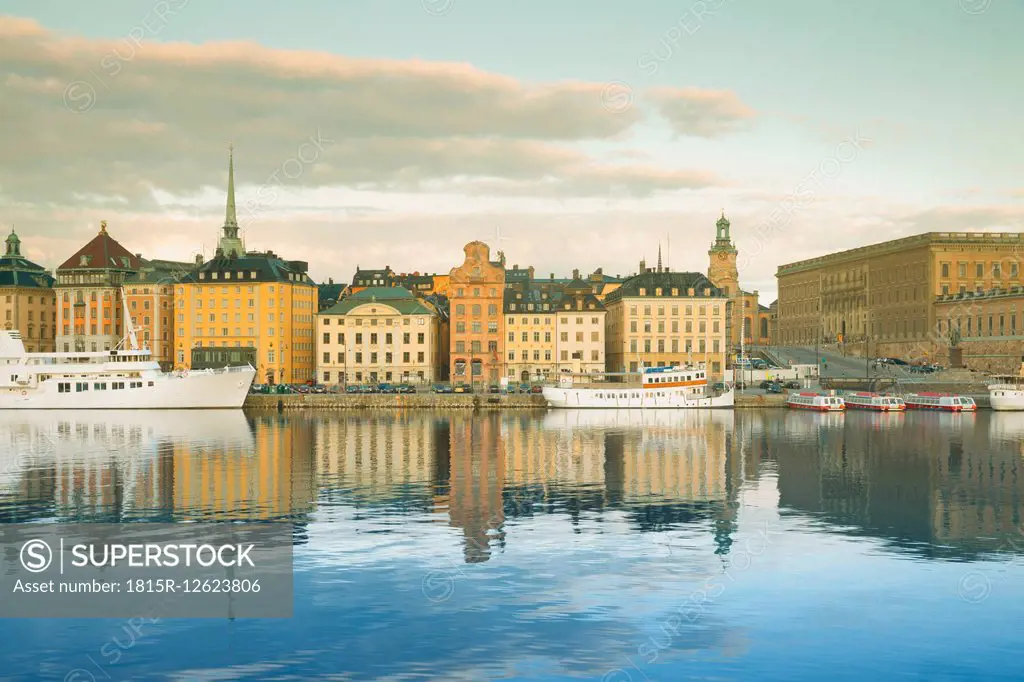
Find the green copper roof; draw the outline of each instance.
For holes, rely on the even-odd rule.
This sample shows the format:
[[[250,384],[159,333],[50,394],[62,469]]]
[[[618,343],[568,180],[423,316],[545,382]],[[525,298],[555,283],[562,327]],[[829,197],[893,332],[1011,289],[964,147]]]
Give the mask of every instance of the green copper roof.
[[[402,287],[371,287],[347,297],[319,314],[326,315],[346,315],[358,306],[374,303],[380,303],[395,309],[402,315],[419,314],[436,314],[436,311],[426,305],[409,291]]]

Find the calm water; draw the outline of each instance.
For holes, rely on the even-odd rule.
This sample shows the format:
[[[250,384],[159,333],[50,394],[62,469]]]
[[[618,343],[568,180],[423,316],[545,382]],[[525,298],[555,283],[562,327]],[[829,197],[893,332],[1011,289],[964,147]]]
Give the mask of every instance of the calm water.
[[[120,620],[1,620],[0,678],[71,680],[470,680],[503,679],[538,680],[989,680],[1022,678],[1024,579],[1024,414],[825,415],[741,410],[709,413],[556,412],[532,415],[447,413],[285,415],[237,412],[0,414],[0,512],[3,522],[102,521],[286,520],[295,523],[295,618],[288,620],[167,620],[144,626],[137,636]],[[100,652],[116,640],[118,660]]]

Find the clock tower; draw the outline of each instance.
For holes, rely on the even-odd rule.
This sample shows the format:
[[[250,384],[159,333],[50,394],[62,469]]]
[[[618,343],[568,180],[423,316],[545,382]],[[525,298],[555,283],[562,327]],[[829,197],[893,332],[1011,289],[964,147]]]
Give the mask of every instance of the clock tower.
[[[724,209],[721,216],[716,223],[716,238],[709,251],[709,258],[708,279],[716,286],[722,289],[731,299],[740,293],[737,260],[738,251],[731,241],[730,232],[730,222],[724,215]]]

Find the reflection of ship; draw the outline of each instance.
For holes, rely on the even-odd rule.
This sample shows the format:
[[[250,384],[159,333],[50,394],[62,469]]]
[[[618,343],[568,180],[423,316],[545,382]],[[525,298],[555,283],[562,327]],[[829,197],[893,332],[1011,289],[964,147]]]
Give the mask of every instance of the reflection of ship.
[[[608,429],[625,428],[638,429],[648,427],[686,428],[714,424],[731,430],[734,422],[734,412],[726,410],[689,410],[685,411],[663,410],[590,409],[586,410],[569,410],[548,411],[543,420],[543,428],[547,430],[556,429],[583,429],[604,428]]]
[[[992,414],[989,419],[989,437],[994,440],[1003,440],[1008,441],[1016,445],[1024,444],[1024,413],[1014,411],[1009,413]]]
[[[854,429],[888,430],[900,427],[904,423],[903,411],[865,411],[851,410],[846,413],[844,422]]]

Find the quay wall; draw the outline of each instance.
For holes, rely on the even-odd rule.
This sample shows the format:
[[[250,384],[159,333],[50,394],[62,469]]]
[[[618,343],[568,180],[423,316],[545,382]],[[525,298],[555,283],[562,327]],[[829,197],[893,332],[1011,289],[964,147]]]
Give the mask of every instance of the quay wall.
[[[439,410],[452,409],[505,410],[547,410],[547,406],[541,395],[510,395],[506,396],[433,394],[417,394],[409,395],[381,394],[352,395],[348,394],[290,394],[274,395],[254,394],[247,397],[244,407],[253,409],[312,410],[365,410],[428,409]],[[786,394],[741,393],[736,396],[735,409],[755,409],[786,408]],[[969,393],[981,409],[990,407],[987,393]]]

